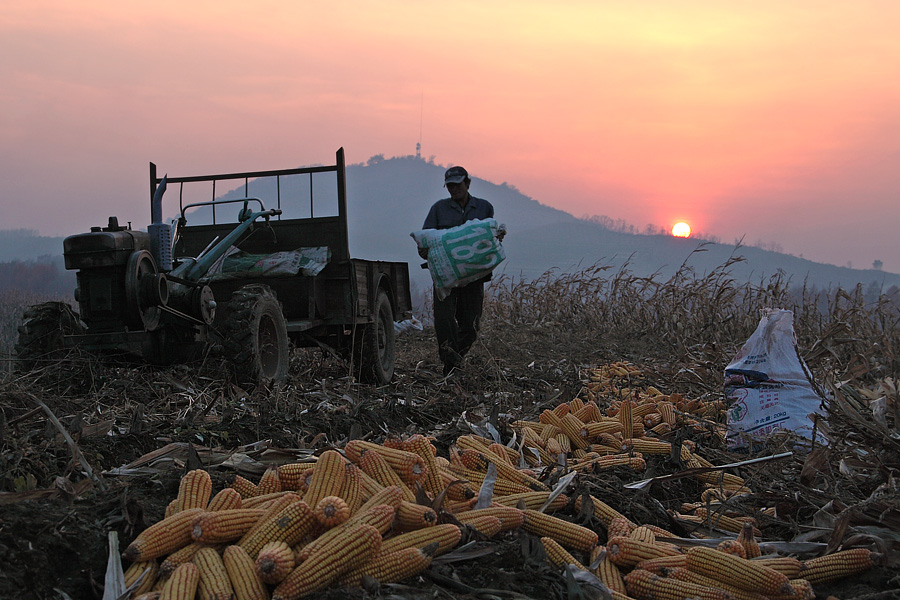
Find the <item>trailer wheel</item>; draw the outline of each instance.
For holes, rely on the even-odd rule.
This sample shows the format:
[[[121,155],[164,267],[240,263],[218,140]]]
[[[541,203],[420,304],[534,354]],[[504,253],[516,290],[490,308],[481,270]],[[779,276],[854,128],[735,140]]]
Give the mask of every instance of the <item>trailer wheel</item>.
[[[369,382],[380,384],[389,384],[393,376],[395,364],[395,336],[393,310],[387,294],[384,290],[379,290],[377,294],[374,308],[375,322],[365,327],[362,337],[361,357],[362,378]]]
[[[22,323],[18,328],[18,339],[14,346],[17,357],[17,367],[25,371],[34,369],[41,361],[50,358],[58,351],[64,348],[64,336],[83,333],[84,327],[79,317],[68,303],[61,302],[46,302],[29,307],[23,315]]]
[[[234,292],[228,304],[225,325],[224,351],[232,365],[239,380],[244,383],[259,384],[283,381],[287,377],[289,364],[288,335],[282,308],[273,290],[266,285],[252,284],[243,287]]]

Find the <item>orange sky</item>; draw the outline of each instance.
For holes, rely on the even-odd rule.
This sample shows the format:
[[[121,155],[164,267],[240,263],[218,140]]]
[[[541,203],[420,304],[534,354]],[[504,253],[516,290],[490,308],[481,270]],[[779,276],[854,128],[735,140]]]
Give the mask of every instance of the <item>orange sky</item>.
[[[462,163],[477,177],[511,184],[537,200],[580,216],[602,214],[636,224],[669,227],[679,219],[724,241],[769,242],[809,259],[863,268],[880,258],[888,271],[900,272],[900,243],[894,229],[900,221],[900,5],[896,0],[824,0],[733,2],[717,0],[464,1],[390,0],[334,3],[273,1],[239,2],[5,0],[0,7],[0,229],[26,227],[54,236],[83,231],[112,214],[146,215],[146,162],[177,166],[180,173],[276,168],[321,162],[343,145],[351,162],[362,162],[374,154],[411,155],[421,134],[423,155],[443,164]]]

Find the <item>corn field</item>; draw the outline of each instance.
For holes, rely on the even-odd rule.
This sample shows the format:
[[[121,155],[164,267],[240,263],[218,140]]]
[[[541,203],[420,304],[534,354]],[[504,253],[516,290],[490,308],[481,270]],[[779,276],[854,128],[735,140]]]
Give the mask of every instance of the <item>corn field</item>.
[[[900,368],[900,360],[893,348],[900,347],[900,302],[895,294],[881,294],[874,298],[860,286],[854,289],[817,290],[798,285],[779,275],[757,282],[736,282],[728,269],[741,258],[735,258],[712,272],[701,276],[685,265],[670,280],[633,276],[626,267],[614,274],[597,265],[575,273],[548,272],[538,279],[529,282],[500,279],[493,282],[485,316],[487,327],[511,331],[542,330],[547,343],[568,345],[587,357],[593,349],[605,348],[636,357],[668,357],[675,364],[704,366],[721,372],[758,325],[762,309],[777,308],[792,310],[799,350],[814,371],[896,377]]]

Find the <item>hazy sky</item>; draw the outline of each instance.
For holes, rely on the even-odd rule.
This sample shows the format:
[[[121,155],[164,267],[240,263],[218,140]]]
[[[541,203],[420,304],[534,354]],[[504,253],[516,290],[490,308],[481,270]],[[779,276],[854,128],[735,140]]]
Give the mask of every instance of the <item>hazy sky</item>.
[[[291,167],[331,161],[341,145],[352,164],[376,155],[409,155],[421,138],[423,156],[442,164],[463,164],[475,177],[512,184],[538,201],[580,216],[595,214],[669,228],[678,220],[729,243],[737,238],[779,244],[784,251],[822,262],[866,268],[879,258],[887,271],[900,272],[900,6],[896,0],[687,0],[343,1],[3,0],[0,13],[0,229],[29,228],[50,236],[79,233],[115,214],[142,227],[149,221],[147,163],[176,175]]]

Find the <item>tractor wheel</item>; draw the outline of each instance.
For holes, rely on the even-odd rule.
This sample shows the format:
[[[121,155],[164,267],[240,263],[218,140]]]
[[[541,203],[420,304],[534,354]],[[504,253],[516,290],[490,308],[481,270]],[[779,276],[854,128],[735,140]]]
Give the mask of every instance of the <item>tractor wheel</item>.
[[[260,384],[283,381],[287,377],[289,364],[288,337],[286,325],[281,306],[273,290],[266,285],[252,284],[243,287],[234,292],[226,308],[224,350],[226,356],[233,366],[238,379],[243,383]]]
[[[83,333],[84,327],[78,316],[69,304],[62,302],[46,302],[29,307],[24,313],[22,323],[18,328],[19,337],[14,347],[17,357],[18,367],[25,371],[34,369],[41,361],[49,358],[57,351],[64,348],[64,336]]]
[[[379,290],[375,302],[375,322],[365,327],[360,343],[361,376],[366,381],[382,385],[389,383],[393,377],[395,362],[395,335],[392,305],[385,290]]]

